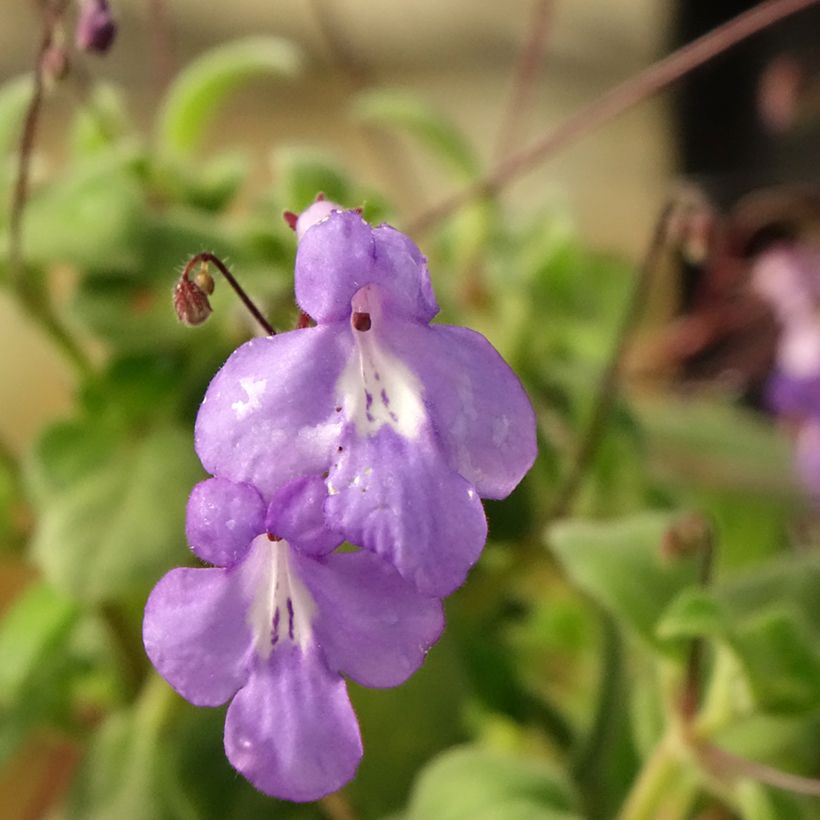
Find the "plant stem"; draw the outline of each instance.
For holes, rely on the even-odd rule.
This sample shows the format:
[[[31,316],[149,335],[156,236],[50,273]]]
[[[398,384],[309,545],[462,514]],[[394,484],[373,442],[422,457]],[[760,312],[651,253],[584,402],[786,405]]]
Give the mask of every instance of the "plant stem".
[[[494,155],[497,160],[503,158],[520,140],[519,130],[531,106],[533,89],[537,71],[543,59],[550,30],[550,26],[554,4],[552,0],[534,0],[528,27],[530,34],[522,49],[517,62],[511,92],[497,137]]]
[[[32,94],[25,115],[18,153],[17,173],[11,201],[9,221],[9,261],[11,282],[14,287],[18,287],[23,277],[23,218],[28,197],[31,159],[36,139],[45,88],[45,58],[49,50],[53,46],[57,29],[68,4],[68,0],[55,0],[44,4],[42,37],[35,64]]]
[[[224,263],[215,255],[209,252],[202,252],[192,257],[186,265],[181,276],[183,280],[189,281],[191,272],[196,265],[204,262],[215,266],[228,282],[250,313],[268,335],[275,336],[276,332]]]
[[[643,310],[649,291],[651,282],[663,249],[669,220],[674,208],[674,200],[670,199],[662,210],[656,222],[649,245],[635,282],[606,366],[599,381],[590,417],[567,476],[557,493],[552,513],[553,518],[561,517],[568,513],[585,474],[593,459],[605,432],[618,390],[624,358],[631,335]]]
[[[406,229],[409,234],[420,235],[473,199],[492,195],[566,146],[623,113],[744,40],[785,18],[817,4],[820,0],[767,0],[682,47],[611,89],[546,133],[530,146],[511,155],[497,165],[486,175],[435,205],[410,222]]]
[[[174,33],[166,0],[148,0],[149,27],[152,34],[152,42],[156,87],[159,94],[170,84],[174,74],[176,62],[176,47]]]
[[[647,760],[618,815],[618,820],[656,820],[661,817],[665,820],[686,820],[696,793],[694,783],[683,782],[687,776],[683,767],[677,741],[670,731],[666,733]]]

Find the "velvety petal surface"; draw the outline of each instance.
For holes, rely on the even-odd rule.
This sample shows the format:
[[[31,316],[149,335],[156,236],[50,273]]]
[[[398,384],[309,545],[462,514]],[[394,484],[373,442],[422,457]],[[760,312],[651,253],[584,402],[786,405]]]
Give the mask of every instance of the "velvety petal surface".
[[[349,357],[352,341],[350,331],[342,325],[302,329],[270,337],[253,339],[235,351],[211,382],[197,418],[195,433],[196,449],[204,467],[212,474],[238,482],[251,482],[266,499],[283,485],[301,476],[325,470],[340,430],[340,422],[335,416],[335,386],[340,372]]]
[[[355,211],[337,211],[309,229],[299,242],[295,270],[295,291],[299,306],[320,323],[346,319],[350,314],[353,295],[365,285],[374,284],[384,288],[387,304],[401,315],[422,322],[428,322],[438,310],[433,294],[424,258],[409,238],[386,226],[374,230]]]
[[[385,323],[382,332],[383,344],[416,373],[423,386],[423,396],[430,420],[441,442],[444,453],[453,469],[473,485],[481,497],[498,499],[506,497],[520,481],[533,464],[537,452],[535,415],[531,404],[518,378],[490,343],[480,334],[465,328],[437,325],[429,327],[394,320]]]
[[[226,754],[232,765],[260,790],[274,797],[300,802],[313,801],[337,790],[353,777],[362,755],[362,746],[357,722],[342,677],[329,671],[315,647],[304,652],[294,645],[274,652],[267,661],[257,663],[246,686],[239,691],[228,709],[224,737]]]
[[[143,625],[143,638],[146,652],[157,670],[180,695],[197,706],[216,706],[224,703],[246,682],[251,648],[251,635],[246,622],[247,606],[235,574],[229,570],[205,568],[180,568],[171,571],[156,585],[146,604]]]
[[[439,600],[422,595],[385,561],[367,550],[353,553],[336,553],[320,560],[305,558],[299,560],[301,574],[317,605],[317,612],[313,627],[328,665],[368,687],[387,687],[399,685],[419,668],[430,646],[439,638],[444,626],[443,608]]]
[[[376,552],[390,562],[402,576],[426,595],[443,598],[463,583],[470,568],[478,558],[485,542],[487,531],[486,521],[478,494],[467,481],[452,470],[442,457],[435,438],[429,429],[419,430],[412,439],[405,438],[387,424],[371,435],[360,435],[354,425],[349,425],[343,435],[327,480],[329,495],[325,508],[329,524],[343,532],[349,541]]]
[[[253,486],[245,483],[237,483],[221,478],[213,478],[202,482],[194,487],[187,504],[186,533],[188,542],[196,555],[204,561],[219,566],[228,566],[233,564],[245,554],[252,540],[264,530],[265,506],[260,495]]]
[[[328,528],[324,513],[324,504],[327,498],[327,489],[324,481],[319,475],[302,478],[290,483],[274,494],[268,508],[265,526],[267,532],[275,534],[297,546],[302,552],[315,555],[322,555],[332,551],[341,544],[344,539],[342,533]]]

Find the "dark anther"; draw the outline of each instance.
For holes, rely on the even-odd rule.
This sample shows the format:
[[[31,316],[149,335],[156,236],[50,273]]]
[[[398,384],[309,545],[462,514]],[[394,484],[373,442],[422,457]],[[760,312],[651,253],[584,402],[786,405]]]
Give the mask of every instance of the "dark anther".
[[[295,231],[298,218],[298,214],[288,210],[283,212],[283,218],[287,225],[289,226],[291,230]]]
[[[278,542],[284,540],[279,536],[269,532],[268,531],[267,536],[268,540],[272,542]]]
[[[354,312],[352,315],[352,325],[354,329],[361,332],[370,330],[372,324],[370,314],[366,312]]]

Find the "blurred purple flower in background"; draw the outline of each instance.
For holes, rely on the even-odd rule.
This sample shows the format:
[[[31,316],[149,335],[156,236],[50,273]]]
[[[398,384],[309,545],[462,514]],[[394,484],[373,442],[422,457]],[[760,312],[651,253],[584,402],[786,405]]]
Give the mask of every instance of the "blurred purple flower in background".
[[[755,261],[752,273],[752,285],[756,293],[770,305],[779,325],[780,333],[777,345],[775,369],[766,385],[766,400],[770,411],[794,424],[796,432],[795,469],[800,482],[812,497],[820,499],[820,313],[820,254],[802,244],[779,244],[766,251]]]

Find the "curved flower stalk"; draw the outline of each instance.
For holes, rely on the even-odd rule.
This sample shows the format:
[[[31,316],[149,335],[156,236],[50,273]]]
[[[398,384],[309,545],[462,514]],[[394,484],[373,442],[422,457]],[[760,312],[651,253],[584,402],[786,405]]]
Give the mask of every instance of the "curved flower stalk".
[[[480,498],[502,498],[509,494],[532,465],[536,454],[535,415],[519,380],[484,337],[464,328],[430,324],[438,310],[424,256],[410,239],[388,225],[372,227],[357,213],[320,200],[300,216],[295,226],[299,240],[294,283],[298,305],[318,325],[248,342],[232,355],[211,383],[196,422],[196,448],[203,465],[212,475],[254,485],[267,501],[292,481],[311,476],[323,481],[329,494],[323,508],[328,525],[353,543],[382,556],[423,594],[442,598],[461,585],[483,548],[488,530]]]
[[[218,706],[230,700],[225,729],[225,750],[230,763],[259,789],[272,796],[297,801],[312,801],[336,790],[353,777],[363,752],[359,730],[342,675],[372,688],[400,685],[420,666],[429,647],[438,639],[444,625],[441,602],[418,593],[387,563],[369,552],[334,552],[342,537],[325,526],[322,508],[327,494],[321,479],[309,478],[294,482],[265,502],[253,486],[215,477],[196,486],[188,504],[187,535],[196,555],[215,567],[173,569],[155,586],[146,606],[143,632],[146,651],[160,674],[185,698],[199,706]]]

